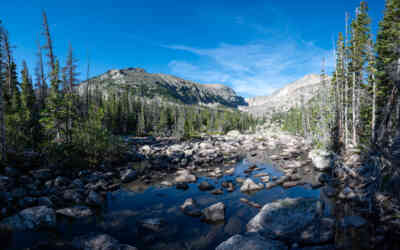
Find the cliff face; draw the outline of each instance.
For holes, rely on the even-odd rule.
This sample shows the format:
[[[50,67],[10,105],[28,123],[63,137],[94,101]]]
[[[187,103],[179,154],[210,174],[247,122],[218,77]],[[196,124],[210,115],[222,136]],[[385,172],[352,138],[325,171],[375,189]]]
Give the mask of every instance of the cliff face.
[[[136,68],[129,68],[125,69],[117,69],[111,70],[90,80],[90,90],[96,89],[101,91],[105,96],[112,91],[120,92],[128,89],[135,94],[150,98],[154,98],[186,104],[196,104],[210,106],[222,105],[227,107],[236,108],[241,105],[247,105],[244,99],[236,94],[232,89],[226,86],[218,84],[200,84],[170,75],[164,74],[155,74],[147,73],[144,69]],[[87,86],[87,82],[83,82],[78,88],[79,93],[83,94],[86,90]]]
[[[269,115],[275,112],[281,112],[288,111],[290,108],[295,107],[307,102],[316,94],[318,90],[322,85],[320,75],[310,74],[294,82],[287,85],[268,96],[249,98],[245,99],[249,106],[239,108],[243,111],[247,111],[256,116],[262,116]]]

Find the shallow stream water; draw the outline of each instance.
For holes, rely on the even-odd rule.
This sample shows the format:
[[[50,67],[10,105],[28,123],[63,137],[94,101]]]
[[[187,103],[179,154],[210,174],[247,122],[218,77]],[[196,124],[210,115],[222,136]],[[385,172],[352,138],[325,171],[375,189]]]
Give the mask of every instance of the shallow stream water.
[[[320,198],[329,203],[327,199],[323,196],[319,189],[312,189],[310,184],[303,185],[285,189],[280,186],[262,190],[251,194],[240,193],[240,186],[235,181],[236,177],[246,178],[248,176],[244,172],[252,163],[245,159],[236,165],[234,174],[224,176],[218,179],[199,176],[196,183],[189,184],[189,190],[180,190],[173,187],[151,186],[144,186],[138,183],[132,183],[119,190],[108,195],[106,206],[94,216],[86,219],[74,220],[63,218],[58,218],[58,225],[56,230],[35,232],[15,233],[9,240],[9,249],[22,249],[31,247],[40,241],[69,241],[76,236],[92,232],[106,233],[116,238],[122,243],[132,245],[140,249],[214,249],[220,243],[236,233],[245,233],[247,222],[258,213],[258,209],[241,202],[239,198],[244,198],[262,205],[280,199],[288,197],[294,198],[305,197]],[[217,202],[222,202],[226,205],[225,221],[217,224],[211,224],[204,222],[199,218],[187,216],[181,212],[180,207],[187,198],[193,198],[201,209],[205,208]],[[204,180],[225,191],[222,195],[214,195],[207,191],[199,191],[198,184]],[[262,172],[268,173],[271,177],[284,175],[270,163],[258,164],[256,165],[263,170],[253,172],[253,175]],[[140,221],[151,218],[160,219],[162,223],[157,231],[146,229],[140,226]],[[235,191],[230,193],[221,187],[221,182],[231,180],[237,185]],[[249,176],[256,182],[262,182],[257,178]]]

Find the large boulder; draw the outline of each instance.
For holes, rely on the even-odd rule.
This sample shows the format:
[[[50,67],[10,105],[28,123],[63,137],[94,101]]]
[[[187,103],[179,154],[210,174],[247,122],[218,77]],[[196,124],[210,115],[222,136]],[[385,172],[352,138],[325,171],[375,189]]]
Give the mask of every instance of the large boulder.
[[[249,178],[247,178],[243,183],[240,189],[241,192],[249,192],[263,189],[264,187],[265,186],[261,183],[257,184],[254,182]]]
[[[29,208],[23,210],[19,213],[13,216],[3,219],[0,223],[0,229],[4,229],[12,231],[16,231],[37,230],[43,228],[51,228],[55,227],[56,223],[56,216],[55,211],[51,208],[44,206],[39,206],[35,207]]]
[[[266,204],[255,217],[252,218],[247,225],[247,231],[258,233],[267,238],[277,240],[281,240],[293,242],[302,242],[304,237],[302,236],[303,232],[306,232],[309,227],[319,222],[319,208],[318,210],[319,200],[313,199],[297,198],[299,199],[285,198],[287,199],[278,200],[274,202]]]
[[[271,240],[267,240],[256,234],[252,235],[244,236],[238,234],[231,237],[216,247],[216,250],[272,250],[285,250],[289,248],[283,243],[279,241]]]
[[[214,222],[223,221],[225,218],[225,207],[224,203],[220,202],[215,204],[214,204],[204,209],[203,210],[204,219],[207,221]]]
[[[330,168],[333,164],[332,156],[330,152],[322,150],[312,150],[311,152],[310,150],[308,157],[311,159],[314,166],[316,170],[323,171],[324,171]]]

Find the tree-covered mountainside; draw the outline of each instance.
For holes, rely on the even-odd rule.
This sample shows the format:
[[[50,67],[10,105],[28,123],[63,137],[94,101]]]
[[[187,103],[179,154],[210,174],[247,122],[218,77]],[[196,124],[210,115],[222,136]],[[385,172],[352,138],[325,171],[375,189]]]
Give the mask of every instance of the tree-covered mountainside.
[[[162,74],[155,74],[147,73],[144,69],[138,68],[128,68],[126,69],[118,69],[110,70],[103,74],[82,83],[78,86],[79,93],[83,94],[89,88],[92,92],[96,89],[101,91],[105,97],[111,92],[123,92],[127,90],[138,96],[173,102],[182,104],[197,105],[203,105],[212,107],[221,106],[235,108],[241,105],[246,105],[244,98],[237,96],[235,92],[230,88],[226,86],[218,84],[199,84],[170,75]]]

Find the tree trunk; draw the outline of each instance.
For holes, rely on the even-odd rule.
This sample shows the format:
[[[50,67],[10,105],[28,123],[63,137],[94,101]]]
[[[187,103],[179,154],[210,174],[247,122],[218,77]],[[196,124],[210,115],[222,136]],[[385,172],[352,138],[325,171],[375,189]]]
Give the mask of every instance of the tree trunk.
[[[357,146],[357,134],[356,117],[356,111],[357,107],[356,98],[356,74],[357,73],[353,72],[352,89],[352,136],[353,134],[352,140],[353,146]]]
[[[374,141],[375,141],[376,133],[376,85],[375,76],[376,75],[372,74],[373,86],[373,103],[372,110],[371,133],[371,140]]]

